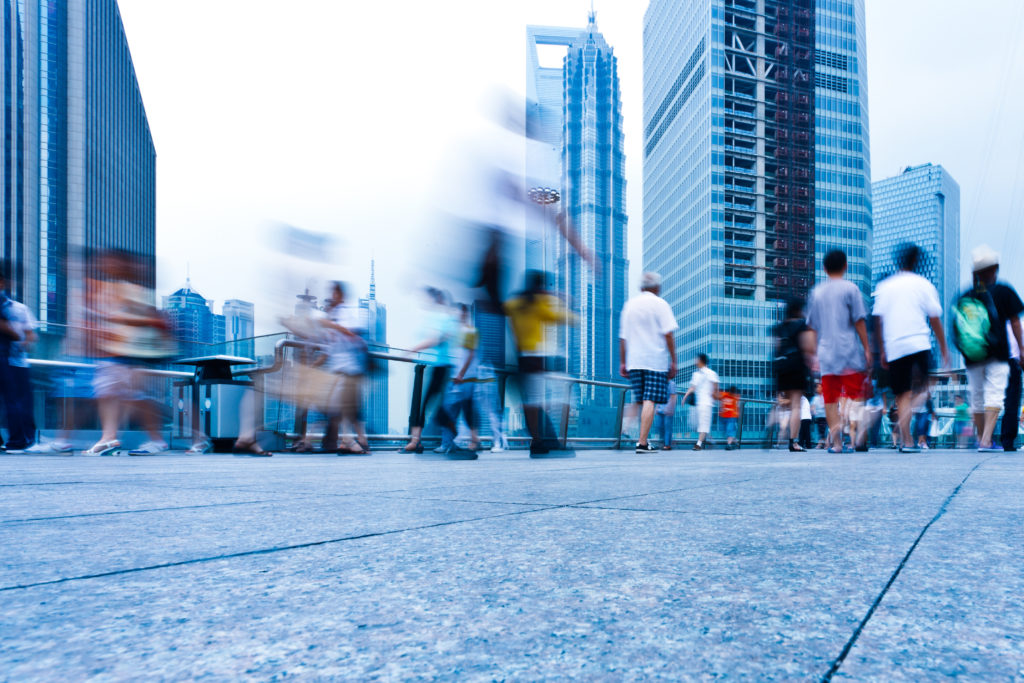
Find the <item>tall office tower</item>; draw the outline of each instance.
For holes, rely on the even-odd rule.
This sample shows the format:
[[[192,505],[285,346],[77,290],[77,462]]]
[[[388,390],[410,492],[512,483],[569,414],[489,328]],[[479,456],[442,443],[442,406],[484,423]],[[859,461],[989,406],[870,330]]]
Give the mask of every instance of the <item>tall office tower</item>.
[[[872,207],[869,138],[868,94],[864,0],[818,0],[816,13],[815,88],[816,127],[815,244],[818,281],[826,277],[821,266],[823,256],[830,250],[840,248],[847,254],[849,267],[847,277],[858,284],[865,296],[870,294],[872,283]]]
[[[681,321],[677,341],[685,378],[697,352],[707,352],[725,384],[734,384],[748,397],[769,397],[772,389],[770,327],[778,320],[782,301],[795,296],[806,297],[820,268],[817,256],[826,247],[863,245],[851,228],[850,205],[864,209],[869,233],[869,186],[852,189],[831,169],[852,164],[867,178],[866,104],[857,104],[866,89],[846,83],[855,104],[836,97],[821,82],[838,67],[819,68],[823,49],[842,36],[838,50],[855,55],[844,64],[863,77],[863,0],[813,0],[651,0],[644,20],[644,267],[664,275],[663,293]],[[825,126],[839,120],[839,134],[817,126],[819,116]],[[861,23],[835,20],[835,14],[858,16]],[[850,254],[858,277],[863,269],[856,260],[857,252]]]
[[[897,271],[895,255],[902,243],[909,242],[917,244],[925,254],[919,272],[937,287],[943,307],[944,329],[950,330],[950,310],[960,288],[960,186],[942,166],[927,164],[905,168],[899,175],[873,183],[874,218],[874,241],[871,264],[874,284]]]
[[[223,349],[213,346],[222,344],[225,340],[225,316],[213,313],[213,300],[207,300],[192,287],[189,279],[184,287],[163,298],[163,309],[169,320],[179,343],[179,355],[186,357],[197,357],[220,353]]]
[[[369,375],[363,401],[363,411],[368,432],[372,434],[387,434],[389,426],[388,414],[389,384],[389,367],[387,362],[373,363]],[[376,298],[375,265],[371,260],[371,276],[368,296],[359,300],[360,309],[366,317],[370,351],[387,351],[387,307]]]
[[[88,257],[95,248],[117,248],[132,252],[143,283],[151,288],[155,285],[155,151],[116,0],[1,0],[3,7],[3,68],[0,79],[4,100],[0,123],[5,136],[2,168],[4,234],[0,254],[11,266],[11,294],[25,302],[39,317],[44,333],[61,335],[64,323],[76,323],[74,317],[82,305],[69,300],[81,295],[83,277],[95,274],[96,260]]]
[[[577,324],[560,330],[558,346],[572,375],[604,379],[616,376],[618,367],[618,317],[628,292],[627,219],[625,208],[625,163],[620,95],[616,56],[597,28],[593,12],[585,30],[529,27],[528,126],[549,148],[546,154],[527,157],[527,177],[548,178],[558,171],[559,212],[567,218],[601,265],[599,272],[592,272],[559,234],[551,229],[536,231],[548,246],[544,254],[553,255],[554,287],[564,296],[578,318]],[[537,50],[539,44],[566,45],[565,55],[557,68],[539,64]]]
[[[224,336],[228,354],[249,358],[254,358],[255,349],[254,306],[251,302],[239,300],[226,300],[222,307],[225,329]]]

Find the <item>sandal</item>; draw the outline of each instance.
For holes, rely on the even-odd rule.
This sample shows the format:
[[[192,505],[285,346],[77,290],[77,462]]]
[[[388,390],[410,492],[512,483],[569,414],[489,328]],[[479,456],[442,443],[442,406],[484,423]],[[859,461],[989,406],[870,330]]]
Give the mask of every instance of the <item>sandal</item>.
[[[239,441],[234,444],[233,453],[237,455],[246,455],[256,457],[272,457],[273,453],[263,450],[256,441],[251,441],[245,442]]]
[[[365,448],[360,444],[355,444],[350,446],[343,446],[338,449],[337,455],[341,456],[346,455],[370,455],[369,449]]]
[[[82,452],[82,456],[103,456],[108,455],[121,447],[121,442],[115,439],[105,442],[99,442],[88,449]]]

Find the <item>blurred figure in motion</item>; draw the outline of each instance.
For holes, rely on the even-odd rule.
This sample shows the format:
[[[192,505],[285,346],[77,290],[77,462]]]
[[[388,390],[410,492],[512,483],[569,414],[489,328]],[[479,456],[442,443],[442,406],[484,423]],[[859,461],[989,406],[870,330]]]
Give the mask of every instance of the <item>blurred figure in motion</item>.
[[[677,367],[674,332],[679,328],[670,305],[659,296],[661,288],[661,276],[653,271],[642,274],[640,293],[627,301],[620,315],[620,374],[630,380],[634,402],[640,405],[640,433],[636,448],[636,453],[649,453],[657,450],[647,441],[658,404],[665,404],[668,399],[668,381],[675,378]]]
[[[813,364],[816,343],[814,331],[809,328],[804,319],[804,300],[793,298],[786,303],[782,322],[775,326],[773,332],[776,342],[775,356],[773,366],[778,391],[787,398],[789,406],[789,420],[787,433],[790,452],[802,452],[806,450],[798,441],[801,423],[801,402],[807,389]]]
[[[338,449],[340,455],[364,455],[369,453],[369,444],[361,415],[363,390],[369,361],[369,352],[366,337],[368,333],[368,320],[366,312],[358,306],[347,303],[346,294],[346,285],[340,282],[333,282],[325,316],[320,321],[321,326],[330,333],[328,369],[338,377],[330,400],[328,425],[322,446],[325,451]],[[346,428],[340,447],[338,441],[341,427]],[[349,433],[355,433],[355,443],[350,438]]]
[[[986,245],[982,245],[972,250],[973,272],[973,286],[957,300],[954,310],[955,343],[962,353],[966,363],[971,406],[978,435],[980,452],[1002,452],[1003,446],[994,444],[994,435],[999,415],[1003,411],[1011,374],[1011,364],[1018,372],[1020,361],[1012,359],[1010,339],[1020,348],[1022,344],[1022,331],[1020,319],[1024,306],[1016,291],[1010,286],[998,280],[999,266],[999,254]]]
[[[33,412],[31,380],[27,354],[32,344],[37,338],[35,331],[36,322],[28,308],[23,304],[10,298],[7,293],[7,269],[5,264],[0,270],[0,380],[7,414],[8,438],[6,449],[7,453],[40,452],[50,452],[50,447],[35,443],[36,428]],[[0,438],[0,449],[4,444]]]
[[[695,398],[698,439],[692,450],[697,451],[703,450],[711,430],[715,397],[719,395],[719,377],[717,373],[709,368],[709,357],[703,353],[699,353],[695,360],[696,369],[691,376],[690,385],[684,397],[684,404],[692,394]]]
[[[545,408],[546,389],[545,380],[545,371],[550,354],[545,343],[545,330],[552,325],[563,325],[572,322],[574,318],[559,298],[547,290],[547,272],[531,270],[526,273],[524,290],[509,300],[505,306],[516,343],[518,355],[518,383],[528,430],[531,438],[530,455],[536,457],[549,455],[552,443],[546,439],[554,436]]]
[[[969,442],[972,430],[970,408],[962,395],[958,394],[954,397],[954,425],[953,430],[957,448],[965,449],[969,447]]]
[[[459,314],[458,340],[454,350],[454,369],[455,373],[438,414],[442,437],[440,446],[434,452],[441,454],[448,454],[460,449],[456,445],[457,424],[460,414],[464,415],[471,434],[471,440],[467,447],[468,451],[476,451],[479,447],[479,439],[474,416],[473,401],[474,392],[478,379],[478,334],[476,328],[471,325],[469,307],[460,303],[457,307]]]
[[[428,287],[425,291],[428,306],[425,316],[423,339],[409,350],[412,354],[425,352],[430,366],[430,373],[420,401],[412,407],[410,415],[410,440],[402,452],[411,453],[423,453],[421,437],[429,408],[435,402],[444,398],[452,370],[452,361],[450,351],[451,340],[456,336],[456,323],[451,312],[448,295],[439,289]],[[438,405],[437,418],[439,423],[446,424],[443,405]]]
[[[949,354],[941,321],[942,307],[935,286],[916,272],[921,256],[920,250],[914,243],[900,246],[897,256],[899,272],[883,280],[877,287],[873,312],[876,320],[881,366],[889,371],[889,384],[895,397],[895,407],[899,427],[892,432],[898,436],[901,452],[916,453],[921,451],[914,444],[911,432],[912,405],[913,397],[923,391],[928,380],[931,352],[931,332],[936,336],[942,356],[944,367],[949,367]]]
[[[662,440],[662,450],[668,451],[672,450],[673,441],[674,418],[678,400],[677,387],[674,380],[669,380],[667,384],[667,401],[656,406],[656,419]]]
[[[169,324],[154,305],[154,293],[140,284],[136,267],[130,254],[122,251],[111,250],[100,254],[97,259],[100,279],[90,282],[88,291],[90,308],[94,311],[99,328],[97,332],[97,348],[101,357],[94,377],[93,386],[98,403],[102,432],[100,440],[82,454],[93,456],[109,454],[122,447],[117,435],[122,422],[134,410],[151,440],[129,453],[133,455],[153,455],[168,448],[161,435],[158,403],[145,394],[146,369],[154,369],[159,362],[169,360],[176,351]]]

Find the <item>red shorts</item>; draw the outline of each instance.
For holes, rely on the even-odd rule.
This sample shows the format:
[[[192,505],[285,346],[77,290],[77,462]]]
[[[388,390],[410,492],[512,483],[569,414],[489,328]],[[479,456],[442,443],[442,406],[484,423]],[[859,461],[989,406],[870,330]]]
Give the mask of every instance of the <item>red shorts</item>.
[[[856,372],[842,375],[824,375],[821,379],[823,397],[825,404],[832,404],[837,403],[841,395],[852,400],[859,400],[863,397],[865,381],[867,377],[866,373]]]

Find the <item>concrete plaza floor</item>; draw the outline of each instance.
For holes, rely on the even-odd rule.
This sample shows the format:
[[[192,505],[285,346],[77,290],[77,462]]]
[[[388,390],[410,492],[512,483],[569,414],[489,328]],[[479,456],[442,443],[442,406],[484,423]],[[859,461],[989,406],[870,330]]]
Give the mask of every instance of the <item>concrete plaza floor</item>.
[[[1024,455],[945,452],[900,456],[891,451],[841,456],[757,451],[640,455],[583,450],[575,460],[532,461],[514,452],[467,462],[422,461],[388,452],[368,457],[290,456],[256,459],[220,455],[95,458],[0,456],[0,680],[319,678],[522,680],[554,679],[735,678],[930,680],[956,676],[983,681],[1024,679]]]

